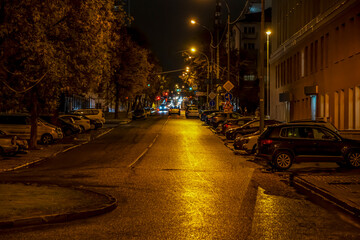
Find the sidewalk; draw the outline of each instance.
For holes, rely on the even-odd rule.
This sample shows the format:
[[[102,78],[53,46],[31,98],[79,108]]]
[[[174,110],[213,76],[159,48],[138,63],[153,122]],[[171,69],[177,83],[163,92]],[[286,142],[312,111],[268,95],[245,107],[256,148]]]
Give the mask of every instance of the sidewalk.
[[[65,188],[57,186],[32,185],[19,183],[0,183],[0,229],[50,223],[64,222],[93,216],[105,213],[111,211],[117,207],[117,201],[113,197],[82,189],[77,189]]]
[[[356,218],[360,218],[360,175],[359,170],[351,170],[345,174],[346,173],[341,173],[313,174],[308,174],[304,175],[294,176],[293,186],[297,189],[314,198],[318,198],[323,199],[330,203],[337,208]]]
[[[117,200],[110,196],[83,189],[65,188],[58,186],[49,186],[33,184],[1,182],[0,185],[0,229],[5,228],[17,227],[50,223],[62,222],[89,217],[105,213],[111,211],[117,207]],[[108,120],[103,128],[72,136],[67,137],[56,143],[49,145],[39,145],[40,150],[31,150],[26,154],[19,154],[14,157],[0,157],[0,173],[10,171],[29,166],[45,159],[67,151],[79,146],[110,132],[116,126],[120,124],[127,124],[131,120],[122,118],[124,119]]]

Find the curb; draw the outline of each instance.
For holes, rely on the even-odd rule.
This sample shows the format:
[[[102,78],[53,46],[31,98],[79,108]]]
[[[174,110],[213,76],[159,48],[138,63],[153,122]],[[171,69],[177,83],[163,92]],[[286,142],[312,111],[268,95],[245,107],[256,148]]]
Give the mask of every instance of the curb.
[[[46,160],[46,159],[54,157],[62,153],[64,153],[80,146],[86,144],[90,142],[91,141],[87,141],[82,143],[73,145],[59,151],[54,153],[49,156],[38,159],[24,164],[10,169],[6,169],[0,170],[0,173],[13,171],[27,167],[30,167],[35,165],[42,161]],[[110,129],[100,134],[93,139],[96,139],[106,134],[107,134],[113,130],[113,128]]]
[[[289,181],[290,185],[301,192],[318,200],[326,201],[339,210],[340,210],[355,218],[360,218],[360,211],[359,209],[352,206],[334,196],[330,193],[325,190],[318,187],[305,180],[300,177],[296,177],[291,181],[292,180]]]
[[[36,217],[32,217],[7,221],[0,222],[0,229],[12,228],[37,225],[43,224],[58,223],[71,221],[79,219],[87,218],[95,216],[109,212],[115,209],[118,205],[117,200],[113,197],[109,195],[99,193],[89,190],[74,188],[73,189],[79,191],[85,191],[89,192],[106,197],[110,202],[110,203],[103,207],[76,212],[70,212],[59,214],[45,215]]]

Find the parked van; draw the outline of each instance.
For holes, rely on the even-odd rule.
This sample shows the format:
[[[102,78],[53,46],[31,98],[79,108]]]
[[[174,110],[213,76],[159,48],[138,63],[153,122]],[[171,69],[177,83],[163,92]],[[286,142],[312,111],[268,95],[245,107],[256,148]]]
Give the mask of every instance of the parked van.
[[[21,138],[26,139],[30,139],[31,131],[31,120],[29,114],[0,114],[0,129],[8,135],[15,135]],[[37,135],[37,140],[44,144],[49,144],[56,140],[63,138],[63,134],[61,129],[46,122],[38,118]]]
[[[90,119],[96,120],[100,120],[100,121],[103,125],[105,122],[105,116],[102,110],[100,109],[79,109],[74,111],[75,114],[83,115]]]

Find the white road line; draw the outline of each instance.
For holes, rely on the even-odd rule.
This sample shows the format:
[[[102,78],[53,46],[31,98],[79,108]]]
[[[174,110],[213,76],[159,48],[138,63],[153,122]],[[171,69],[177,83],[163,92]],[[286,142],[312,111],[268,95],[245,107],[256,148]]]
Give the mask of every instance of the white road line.
[[[127,166],[129,168],[134,168],[135,166],[138,162],[147,152],[153,145],[156,141],[159,136],[159,132],[155,137],[154,139],[146,148],[132,163]],[[163,125],[160,130],[161,131],[168,121],[168,118]]]

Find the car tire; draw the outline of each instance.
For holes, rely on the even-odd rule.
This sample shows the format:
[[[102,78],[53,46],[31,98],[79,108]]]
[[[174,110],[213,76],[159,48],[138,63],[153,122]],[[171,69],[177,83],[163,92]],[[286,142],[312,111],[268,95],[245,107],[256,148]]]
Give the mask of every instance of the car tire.
[[[353,150],[355,151],[351,151],[347,156],[347,165],[352,168],[359,168],[360,166],[360,151]]]
[[[84,126],[80,125],[81,131],[82,134],[83,132],[84,134],[85,130]]]
[[[52,143],[53,142],[53,138],[52,135],[48,134],[43,134],[45,135],[42,135],[41,139],[41,143],[47,145]]]
[[[273,162],[275,167],[279,170],[286,170],[290,168],[293,162],[293,157],[290,152],[286,151],[281,151],[277,152],[274,158]]]

